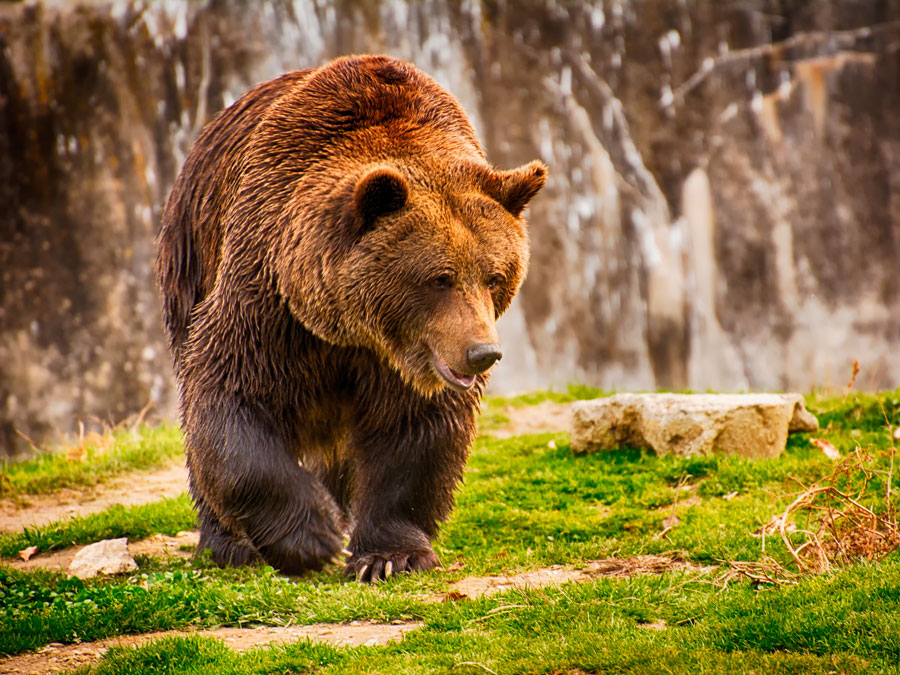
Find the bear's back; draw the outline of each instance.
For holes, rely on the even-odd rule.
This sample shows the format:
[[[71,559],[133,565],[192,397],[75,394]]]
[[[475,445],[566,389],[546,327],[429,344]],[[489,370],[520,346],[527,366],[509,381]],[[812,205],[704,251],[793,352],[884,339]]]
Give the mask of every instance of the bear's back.
[[[191,150],[170,192],[163,210],[158,238],[156,271],[163,298],[164,319],[177,368],[180,361],[181,349],[187,336],[192,309],[207,296],[213,286],[220,259],[224,231],[221,225],[237,194],[240,181],[237,174],[247,151],[246,140],[262,120],[267,109],[284,93],[299,84],[314,71],[306,70],[286,74],[276,79],[262,83],[248,91],[232,105],[218,113],[204,128]]]

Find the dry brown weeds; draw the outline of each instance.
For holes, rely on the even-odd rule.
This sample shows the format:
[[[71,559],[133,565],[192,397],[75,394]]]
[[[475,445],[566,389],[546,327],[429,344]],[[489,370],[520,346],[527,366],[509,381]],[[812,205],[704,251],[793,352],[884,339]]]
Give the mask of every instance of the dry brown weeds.
[[[888,469],[880,468],[878,460],[869,449],[858,448],[843,458],[830,474],[801,489],[787,507],[756,532],[761,537],[763,557],[758,561],[722,561],[730,567],[723,581],[738,577],[746,578],[757,583],[776,584],[796,583],[803,575],[825,573],[861,560],[879,561],[900,546],[900,527],[897,520],[892,486],[896,451],[893,445],[893,430],[887,425],[891,441]],[[775,548],[783,546],[788,560],[781,562],[767,553],[767,538],[776,540]]]

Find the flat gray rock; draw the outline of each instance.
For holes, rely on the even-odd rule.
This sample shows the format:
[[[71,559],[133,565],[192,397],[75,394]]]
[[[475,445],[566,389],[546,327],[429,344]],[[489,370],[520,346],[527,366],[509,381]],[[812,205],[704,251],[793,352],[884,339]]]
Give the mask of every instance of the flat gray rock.
[[[68,574],[84,579],[104,574],[110,575],[130,572],[137,569],[137,565],[128,551],[126,538],[115,539],[105,540],[86,546],[75,555],[69,567]]]
[[[575,453],[583,453],[627,447],[648,448],[659,454],[673,453],[682,456],[720,454],[736,455],[753,458],[770,458],[779,456],[784,449],[789,432],[818,430],[818,420],[806,410],[803,397],[798,394],[764,394],[618,394],[611,397],[572,403],[571,447]]]

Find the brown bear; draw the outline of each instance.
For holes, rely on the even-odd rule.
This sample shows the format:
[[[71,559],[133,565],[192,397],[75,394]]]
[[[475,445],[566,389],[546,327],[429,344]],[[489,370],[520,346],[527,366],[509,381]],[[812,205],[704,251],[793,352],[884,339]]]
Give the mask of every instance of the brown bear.
[[[384,579],[393,573],[430,569],[439,563],[430,542],[450,512],[476,426],[476,415],[489,368],[501,357],[495,323],[520,287],[528,262],[528,241],[522,211],[544,183],[546,168],[536,161],[511,171],[496,171],[486,161],[472,127],[457,102],[425,74],[405,62],[375,55],[341,58],[317,69],[294,72],[257,86],[207,124],[186,161],[165,205],[158,242],[157,275],[164,299],[164,316],[178,380],[190,486],[201,530],[199,550],[210,549],[218,565],[236,565],[261,560],[290,575],[339,561],[345,531],[350,534],[346,572],[366,582]]]

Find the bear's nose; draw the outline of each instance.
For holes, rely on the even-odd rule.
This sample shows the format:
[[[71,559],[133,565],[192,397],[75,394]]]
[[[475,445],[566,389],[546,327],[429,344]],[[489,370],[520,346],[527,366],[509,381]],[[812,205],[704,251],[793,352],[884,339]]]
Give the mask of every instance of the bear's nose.
[[[502,352],[499,344],[481,344],[467,350],[467,360],[469,368],[475,373],[481,373],[491,367],[494,363],[502,358]]]

